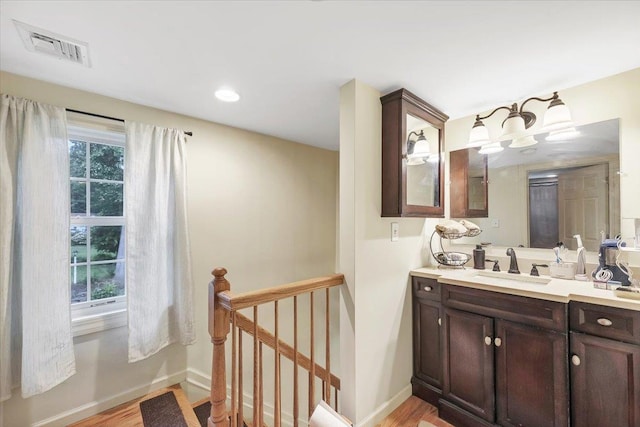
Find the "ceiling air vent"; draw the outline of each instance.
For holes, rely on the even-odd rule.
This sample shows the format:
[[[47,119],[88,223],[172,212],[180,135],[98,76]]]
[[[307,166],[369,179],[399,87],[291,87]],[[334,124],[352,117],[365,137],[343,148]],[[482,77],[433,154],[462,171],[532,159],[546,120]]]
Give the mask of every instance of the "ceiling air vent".
[[[89,67],[90,65],[88,51],[88,44],[38,28],[14,20],[18,32],[27,50],[47,54],[62,60],[66,60]]]

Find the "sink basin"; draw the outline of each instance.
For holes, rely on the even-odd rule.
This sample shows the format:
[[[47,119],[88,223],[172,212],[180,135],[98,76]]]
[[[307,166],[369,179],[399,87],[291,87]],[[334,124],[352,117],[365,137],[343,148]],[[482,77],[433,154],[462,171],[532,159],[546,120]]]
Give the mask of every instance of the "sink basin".
[[[534,284],[544,285],[548,284],[552,279],[547,277],[532,276],[524,274],[513,274],[505,272],[500,272],[480,270],[480,271],[475,272],[474,277],[478,277],[478,276],[501,280],[506,281],[517,281],[529,283]]]

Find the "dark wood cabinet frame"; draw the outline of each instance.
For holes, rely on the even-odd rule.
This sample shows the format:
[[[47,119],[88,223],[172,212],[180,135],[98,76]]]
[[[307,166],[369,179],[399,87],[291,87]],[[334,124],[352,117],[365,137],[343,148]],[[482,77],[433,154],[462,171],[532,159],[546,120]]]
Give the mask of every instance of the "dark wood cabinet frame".
[[[448,116],[405,89],[399,89],[380,98],[382,105],[382,198],[381,217],[429,217],[444,218],[444,161],[440,157],[438,170],[439,200],[438,206],[407,205],[407,186],[406,163],[403,158],[407,151],[406,130],[406,115],[410,114],[427,122],[439,131],[438,153],[444,153],[444,123],[448,120]]]
[[[451,217],[460,218],[484,218],[488,217],[488,174],[487,155],[483,155],[484,161],[484,171],[483,184],[485,189],[484,194],[484,209],[469,209],[469,184],[468,179],[469,157],[469,149],[463,149],[449,152],[449,158],[450,178],[451,182],[450,189],[450,213]]]

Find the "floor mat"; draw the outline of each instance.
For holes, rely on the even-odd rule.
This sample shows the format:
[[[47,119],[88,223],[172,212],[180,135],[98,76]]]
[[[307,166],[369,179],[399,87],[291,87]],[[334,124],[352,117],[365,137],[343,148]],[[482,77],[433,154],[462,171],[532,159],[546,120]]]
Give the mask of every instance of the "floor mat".
[[[193,408],[194,411],[199,421],[201,427],[207,427],[207,420],[209,416],[211,408],[211,402],[207,401]]]
[[[143,420],[144,427],[188,427],[175,396],[173,392],[168,392],[147,400],[140,402],[140,409]]]

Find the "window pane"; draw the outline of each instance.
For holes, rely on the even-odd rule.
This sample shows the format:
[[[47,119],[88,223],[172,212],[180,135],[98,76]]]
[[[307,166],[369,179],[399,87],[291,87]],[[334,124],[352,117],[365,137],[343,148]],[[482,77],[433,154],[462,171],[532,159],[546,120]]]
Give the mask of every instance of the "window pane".
[[[91,284],[92,289],[91,294],[91,299],[93,300],[124,295],[124,263],[111,263],[109,264],[91,265]]]
[[[71,197],[71,215],[86,215],[86,182],[71,181],[71,187],[70,191]]]
[[[71,303],[83,302],[87,301],[87,266],[71,266],[70,276],[71,278]]]
[[[91,228],[91,261],[123,259],[124,257],[124,245],[123,226],[96,226]]]
[[[103,179],[121,181],[123,180],[124,156],[124,148],[114,146],[99,144],[90,144],[90,178],[95,179]]]
[[[79,141],[69,141],[70,167],[70,177],[86,177],[86,143]]]
[[[123,216],[123,184],[117,183],[91,183],[91,189],[90,193],[91,201],[91,216]]]
[[[71,262],[76,263],[87,262],[87,227],[83,226],[71,226],[70,234],[71,238]]]

